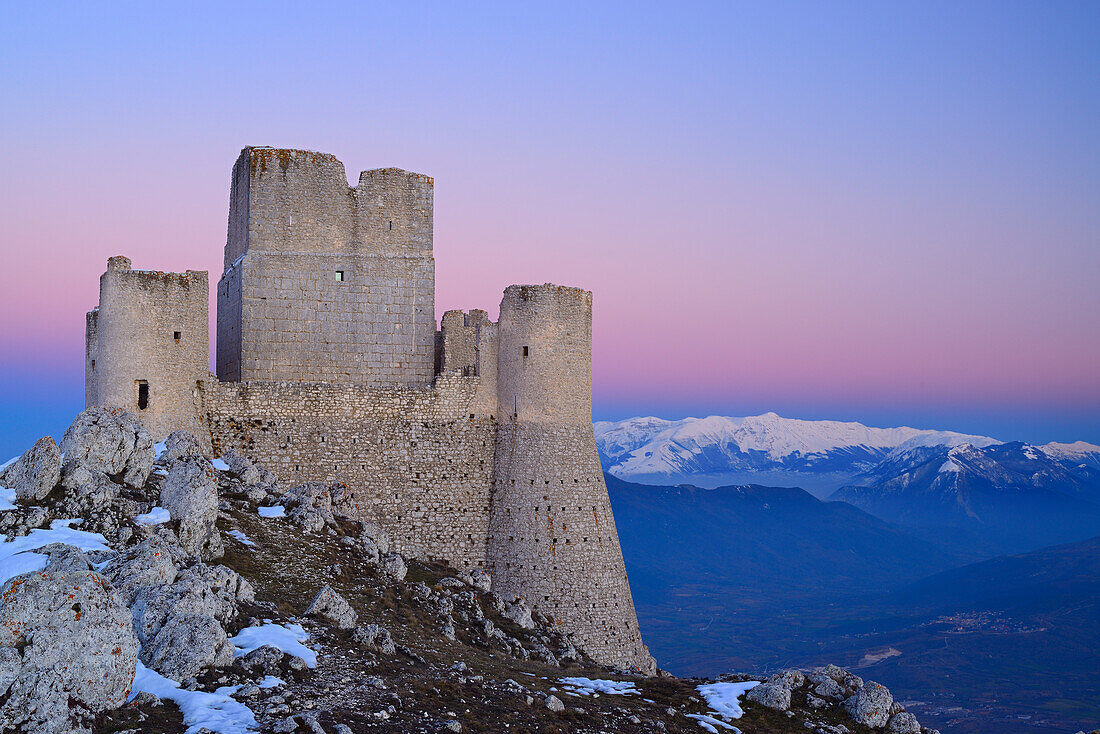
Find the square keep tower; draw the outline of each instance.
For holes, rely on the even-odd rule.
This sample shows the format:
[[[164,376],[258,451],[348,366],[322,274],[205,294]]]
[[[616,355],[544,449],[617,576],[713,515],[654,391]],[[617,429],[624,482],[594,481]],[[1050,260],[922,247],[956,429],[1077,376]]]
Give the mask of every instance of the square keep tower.
[[[243,150],[233,169],[224,271],[218,286],[217,323],[217,376],[224,381],[295,380],[360,384],[384,387],[428,385],[433,380],[435,339],[433,229],[433,178],[393,168],[361,172],[357,186],[349,187],[343,164],[332,155],[300,150],[251,147]]]

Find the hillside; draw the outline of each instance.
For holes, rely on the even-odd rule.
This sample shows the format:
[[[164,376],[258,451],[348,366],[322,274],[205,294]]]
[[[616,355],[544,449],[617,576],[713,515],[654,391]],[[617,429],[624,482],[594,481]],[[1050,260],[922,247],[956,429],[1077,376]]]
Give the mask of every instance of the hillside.
[[[819,731],[869,733],[882,712],[912,726],[915,720],[886,691],[834,666],[805,675],[792,670],[763,684],[738,673],[705,682],[601,667],[532,600],[496,593],[492,577],[476,566],[465,573],[431,557],[403,557],[383,528],[348,517],[355,500],[341,482],[283,485],[272,472],[230,451],[211,461],[195,436],[181,431],[156,446],[135,416],[116,409],[91,408],[80,415],[58,444],[46,436],[0,473],[0,610],[0,731],[49,734],[309,732],[319,734],[541,731],[550,733],[742,731],[749,734]],[[828,686],[826,699],[814,695],[814,686]]]

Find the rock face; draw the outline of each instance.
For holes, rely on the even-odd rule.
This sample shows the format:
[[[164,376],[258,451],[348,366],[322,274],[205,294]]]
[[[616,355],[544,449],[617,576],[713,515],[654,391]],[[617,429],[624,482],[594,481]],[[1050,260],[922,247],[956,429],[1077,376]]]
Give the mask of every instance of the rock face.
[[[199,614],[211,617],[223,625],[236,617],[239,602],[251,602],[255,595],[250,585],[235,572],[223,566],[209,566],[200,563],[185,569],[172,585],[153,585],[144,587],[136,596],[132,607],[133,621],[136,634],[143,644],[151,643],[159,631],[174,617],[189,614]]]
[[[157,461],[162,464],[167,465],[179,458],[190,456],[203,456],[204,452],[200,441],[192,432],[177,430],[168,435],[164,443],[164,451]]]
[[[232,450],[228,450],[223,453],[222,458],[229,467],[229,471],[238,476],[245,485],[252,486],[260,483],[263,477],[261,471],[249,460],[245,457]]]
[[[318,482],[309,482],[289,489],[283,499],[283,503],[288,509],[288,517],[305,530],[311,532],[318,532],[326,526],[336,526],[336,521],[333,508],[345,495],[345,485],[338,483],[329,484]]]
[[[890,691],[880,684],[873,682],[868,682],[844,703],[844,707],[854,721],[872,728],[884,728],[890,719],[894,702]]]
[[[15,490],[17,499],[29,501],[37,501],[45,498],[60,480],[61,458],[61,451],[52,438],[47,436],[40,439],[14,463],[0,474],[0,486]]]
[[[894,734],[921,734],[921,727],[913,714],[906,712],[901,712],[894,715],[890,720],[888,726],[888,731]]]
[[[66,431],[61,442],[60,449],[65,455],[65,466],[79,462],[110,476],[120,476],[125,483],[134,487],[144,486],[152,467],[155,455],[153,442],[148,431],[135,416],[118,408],[92,407],[79,414]]]
[[[139,645],[131,627],[130,613],[105,579],[95,572],[56,572],[27,574],[12,579],[3,585],[0,613],[0,675],[0,694],[7,697],[0,709],[0,731],[22,726],[28,731],[60,734],[82,728],[82,722],[92,715],[123,705],[132,685]]]
[[[172,519],[179,523],[178,532],[180,546],[188,553],[207,559],[221,556],[224,551],[222,539],[215,526],[218,509],[217,475],[211,463],[199,455],[178,459],[168,466],[168,475],[161,484],[160,505],[168,510]]]
[[[339,628],[348,629],[354,627],[358,619],[358,615],[347,601],[333,589],[329,586],[325,586],[317,593],[306,611],[306,616],[312,616],[327,620]]]

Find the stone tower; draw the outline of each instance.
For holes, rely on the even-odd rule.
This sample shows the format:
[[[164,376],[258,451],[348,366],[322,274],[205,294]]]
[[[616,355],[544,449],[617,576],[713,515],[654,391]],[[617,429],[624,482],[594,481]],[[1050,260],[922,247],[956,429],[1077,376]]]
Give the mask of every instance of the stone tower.
[[[591,341],[592,295],[589,291],[547,284],[542,286],[512,285],[505,290],[497,326],[497,383],[499,426],[495,449],[487,559],[498,592],[524,595],[534,606],[574,633],[586,652],[602,662],[652,673],[655,667],[641,637],[591,424]]]
[[[233,169],[224,271],[218,287],[217,329],[218,333],[217,374],[224,381],[295,380],[353,383],[372,386],[425,386],[433,379],[435,343],[433,229],[433,179],[398,169],[381,169],[362,172],[357,186],[349,188],[343,164],[333,156],[309,151],[251,147],[243,150]]]
[[[108,259],[107,270],[101,275],[99,306],[88,313],[86,319],[86,408],[95,405],[116,405],[138,415],[157,441],[178,428],[190,430],[201,436],[208,431],[199,415],[201,383],[209,377],[208,279],[206,271],[188,271],[183,274],[133,270],[129,258],[118,256]]]

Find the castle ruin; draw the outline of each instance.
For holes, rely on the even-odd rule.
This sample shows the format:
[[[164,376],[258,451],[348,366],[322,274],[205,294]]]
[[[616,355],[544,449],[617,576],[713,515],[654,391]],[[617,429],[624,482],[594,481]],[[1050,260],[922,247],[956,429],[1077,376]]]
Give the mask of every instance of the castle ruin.
[[[249,146],[233,167],[224,270],[217,287],[217,376],[209,373],[208,276],[204,270],[177,274],[132,269],[126,257],[111,257],[100,281],[100,305],[86,316],[86,405],[119,405],[139,415],[157,440],[178,427],[193,431],[216,454],[231,448],[270,468],[286,482],[345,481],[360,519],[381,524],[404,555],[440,558],[461,569],[484,568],[501,595],[518,594],[566,630],[597,662],[652,674],[656,665],[642,641],[591,425],[591,292],[554,285],[513,285],[505,289],[497,323],[482,310],[448,311],[436,331],[432,177],[396,169],[368,170],[349,188],[343,164],[330,154]]]

